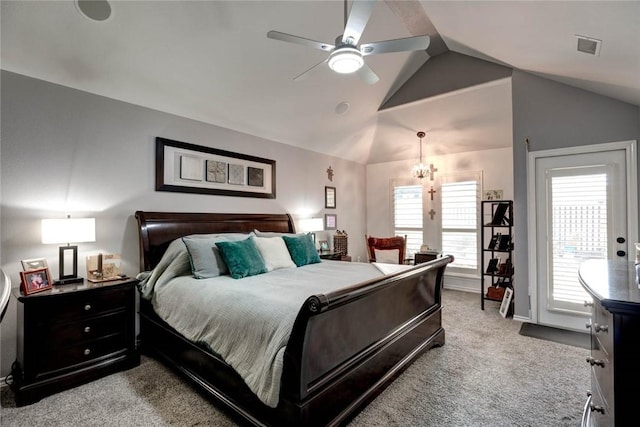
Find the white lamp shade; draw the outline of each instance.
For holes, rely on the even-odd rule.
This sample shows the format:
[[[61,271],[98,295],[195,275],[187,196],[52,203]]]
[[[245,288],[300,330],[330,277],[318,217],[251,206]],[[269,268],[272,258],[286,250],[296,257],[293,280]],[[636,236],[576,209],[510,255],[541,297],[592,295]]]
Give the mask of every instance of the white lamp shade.
[[[41,226],[43,244],[77,243],[86,242],[95,242],[95,218],[68,218],[66,219],[43,219]]]
[[[298,227],[301,232],[311,232],[320,231],[324,230],[324,222],[323,218],[307,218],[298,220]]]

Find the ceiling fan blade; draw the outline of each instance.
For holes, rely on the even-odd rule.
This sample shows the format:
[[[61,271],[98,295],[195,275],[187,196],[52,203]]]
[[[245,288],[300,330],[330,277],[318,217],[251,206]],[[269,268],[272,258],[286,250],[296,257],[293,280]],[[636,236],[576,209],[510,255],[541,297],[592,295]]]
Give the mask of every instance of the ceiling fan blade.
[[[323,65],[327,63],[328,59],[326,59],[313,66],[294,78],[294,81],[302,81],[322,68],[323,68]]]
[[[420,36],[391,40],[363,44],[359,47],[363,56],[384,53],[409,51],[422,50],[426,50],[430,43],[430,37],[426,35]]]
[[[369,84],[373,84],[377,83],[380,79],[379,78],[373,70],[365,63],[366,64],[363,64],[361,68],[356,72],[361,79],[362,80],[366,83]]]
[[[342,40],[345,44],[348,38],[352,40],[348,43],[356,46],[371,15],[376,2],[375,0],[354,0],[351,9],[348,19],[345,24],[345,28]]]
[[[302,45],[325,51],[330,52],[336,47],[330,44],[317,41],[276,31],[272,31],[267,32],[267,37],[273,39],[293,43]]]

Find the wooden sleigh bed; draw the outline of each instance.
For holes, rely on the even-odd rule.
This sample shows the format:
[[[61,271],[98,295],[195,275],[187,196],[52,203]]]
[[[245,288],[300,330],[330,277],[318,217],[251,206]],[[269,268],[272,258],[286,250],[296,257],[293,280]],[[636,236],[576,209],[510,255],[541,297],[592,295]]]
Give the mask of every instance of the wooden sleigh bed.
[[[445,334],[441,324],[441,286],[446,265],[454,259],[450,255],[403,271],[353,285],[328,294],[310,295],[297,315],[284,355],[279,400],[276,408],[268,407],[256,397],[243,380],[222,358],[183,337],[154,313],[151,303],[145,299],[140,299],[140,341],[143,352],[155,357],[179,371],[200,390],[227,409],[241,424],[276,426],[310,426],[343,425],[348,421],[426,350],[444,344]],[[137,211],[135,215],[139,225],[141,269],[148,272],[157,265],[170,242],[182,236],[197,234],[250,232],[254,231],[295,233],[294,223],[288,214],[213,214],[150,212]]]

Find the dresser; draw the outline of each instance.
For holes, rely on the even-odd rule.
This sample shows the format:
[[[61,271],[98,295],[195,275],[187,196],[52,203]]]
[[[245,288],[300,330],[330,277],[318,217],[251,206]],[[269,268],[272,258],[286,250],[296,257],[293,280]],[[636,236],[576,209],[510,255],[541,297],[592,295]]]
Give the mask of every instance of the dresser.
[[[630,425],[631,420],[637,420],[637,407],[640,400],[640,290],[638,286],[637,271],[634,263],[622,260],[591,260],[581,265],[579,271],[579,281],[593,299],[591,306],[591,318],[587,325],[591,332],[591,355],[585,360],[591,371],[591,389],[587,394],[581,426],[608,427]]]
[[[139,364],[141,358],[136,348],[135,329],[136,279],[126,279],[100,283],[87,282],[53,287],[49,290],[24,296],[17,287],[12,291],[18,302],[18,339],[17,358],[12,367],[13,388],[18,406],[32,403],[46,396]]]

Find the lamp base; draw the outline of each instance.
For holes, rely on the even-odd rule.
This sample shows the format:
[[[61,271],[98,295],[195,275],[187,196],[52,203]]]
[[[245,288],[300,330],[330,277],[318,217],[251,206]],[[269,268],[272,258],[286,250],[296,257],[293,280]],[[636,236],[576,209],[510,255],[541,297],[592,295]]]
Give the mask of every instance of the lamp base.
[[[71,278],[66,278],[54,281],[52,285],[63,285],[84,282],[84,278],[80,277],[69,277]]]

